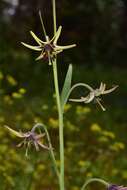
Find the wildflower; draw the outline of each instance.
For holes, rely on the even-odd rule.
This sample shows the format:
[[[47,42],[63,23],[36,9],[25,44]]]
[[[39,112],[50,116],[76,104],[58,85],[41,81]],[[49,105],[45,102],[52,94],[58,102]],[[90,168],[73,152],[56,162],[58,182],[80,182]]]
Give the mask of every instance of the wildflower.
[[[112,92],[118,87],[117,85],[112,88],[108,90],[106,90],[106,84],[101,82],[100,87],[96,89],[94,89],[91,87],[87,85],[86,88],[87,86],[90,88],[88,88],[90,91],[88,95],[84,97],[82,97],[79,99],[69,99],[70,101],[77,102],[82,102],[86,103],[86,104],[91,102],[93,101],[97,102],[104,112],[106,110],[101,103],[101,101],[100,96],[103,95],[108,94]]]
[[[39,45],[35,46],[29,45],[23,42],[21,42],[22,44],[23,45],[28,48],[36,51],[40,51],[42,53],[35,59],[38,60],[42,59],[47,60],[48,58],[49,64],[50,65],[51,65],[53,61],[57,54],[61,53],[64,50],[72,48],[76,46],[76,44],[69,45],[65,46],[61,46],[57,45],[57,42],[60,36],[62,28],[62,26],[59,26],[59,27],[56,33],[53,37],[54,38],[50,39],[49,38],[46,34],[44,26],[42,22],[43,22],[41,16],[40,17],[43,28],[45,36],[46,41],[42,41],[42,40],[38,38],[34,32],[30,31],[30,33],[34,39],[37,43]]]
[[[107,190],[127,190],[127,187],[119,186],[118,186],[114,184],[111,184],[109,185]]]
[[[37,134],[39,133],[35,132],[36,128],[40,127],[38,126],[40,125],[35,125],[31,130],[25,133],[16,131],[17,130],[14,130],[11,128],[7,126],[5,126],[11,133],[18,137],[24,139],[21,141],[22,142],[18,144],[17,147],[21,147],[22,145],[26,146],[26,157],[28,154],[28,149],[29,149],[31,145],[35,145],[34,146],[37,152],[38,150],[39,152],[39,145],[42,148],[49,150],[49,149],[50,148],[45,145],[41,143],[41,137],[42,139],[45,135],[45,133]]]

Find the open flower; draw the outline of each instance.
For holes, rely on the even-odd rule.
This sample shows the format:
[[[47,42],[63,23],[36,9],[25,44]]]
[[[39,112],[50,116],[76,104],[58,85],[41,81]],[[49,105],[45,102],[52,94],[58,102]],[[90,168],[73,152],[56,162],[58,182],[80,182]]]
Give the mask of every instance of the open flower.
[[[118,87],[117,85],[110,89],[106,90],[106,84],[101,82],[100,87],[96,89],[93,89],[91,86],[87,85],[84,84],[85,87],[89,89],[89,91],[90,91],[88,95],[84,97],[82,97],[79,99],[69,99],[70,101],[77,102],[82,102],[86,103],[86,104],[91,102],[94,101],[99,104],[99,105],[102,109],[104,111],[106,110],[101,103],[101,99],[100,96],[103,95],[108,94],[112,92]]]
[[[35,125],[31,130],[25,133],[16,131],[11,128],[7,126],[5,126],[11,133],[20,138],[24,140],[20,141],[22,142],[18,144],[17,147],[25,146],[26,148],[26,157],[28,154],[28,150],[32,144],[33,146],[34,144],[34,146],[37,152],[39,149],[39,147],[49,150],[50,148],[45,145],[41,143],[41,137],[42,139],[45,135],[45,133],[40,133],[40,134],[36,132],[35,133],[36,128],[40,127],[37,125]]]
[[[76,44],[69,45],[65,46],[61,46],[57,45],[57,42],[60,36],[62,27],[60,25],[56,33],[52,39],[50,40],[48,36],[47,35],[45,36],[46,40],[47,41],[43,41],[36,36],[34,32],[30,31],[30,33],[34,39],[37,43],[39,45],[35,46],[29,45],[23,42],[21,42],[22,44],[23,45],[28,48],[36,51],[40,51],[42,53],[35,59],[37,60],[44,59],[48,59],[49,63],[49,65],[51,65],[53,61],[57,54],[61,53],[64,50],[72,48],[76,46]]]
[[[127,190],[127,187],[115,185],[116,184],[111,184],[109,185],[107,190]]]

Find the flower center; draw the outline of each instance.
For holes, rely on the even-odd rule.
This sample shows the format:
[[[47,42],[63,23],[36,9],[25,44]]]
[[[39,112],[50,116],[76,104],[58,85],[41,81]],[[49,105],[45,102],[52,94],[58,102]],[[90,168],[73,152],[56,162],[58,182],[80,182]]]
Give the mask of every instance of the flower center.
[[[53,47],[52,44],[47,44],[44,46],[44,50],[47,52],[52,52],[53,51]]]

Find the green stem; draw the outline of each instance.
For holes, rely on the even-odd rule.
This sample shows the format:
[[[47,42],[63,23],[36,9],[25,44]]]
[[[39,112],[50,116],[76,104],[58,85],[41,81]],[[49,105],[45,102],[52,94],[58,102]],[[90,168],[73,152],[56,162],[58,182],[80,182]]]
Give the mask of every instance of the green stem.
[[[57,28],[56,23],[56,1],[54,0],[52,0],[53,12],[53,21],[54,33],[55,36]]]
[[[53,62],[53,68],[54,82],[56,97],[58,111],[59,123],[59,141],[60,157],[60,173],[59,180],[60,190],[64,190],[64,139],[63,122],[63,111],[61,107],[60,95],[58,81],[57,63],[57,56]],[[52,0],[53,10],[53,18],[54,32],[54,36],[56,33],[57,28],[56,23],[56,1],[54,0]]]
[[[59,173],[56,163],[55,156],[53,150],[53,149],[50,138],[49,134],[46,127],[43,125],[43,127],[45,131],[47,138],[50,150],[50,155],[53,163],[54,169],[59,180]]]
[[[76,88],[81,86],[86,88],[91,92],[95,90],[92,88],[92,87],[85,83],[78,83],[74,85],[73,85],[68,94],[67,97],[69,97],[73,90]]]
[[[58,79],[57,68],[56,61],[53,62],[53,67],[54,81],[55,89],[57,104],[58,109],[59,125],[59,134],[60,150],[60,175],[59,180],[60,190],[64,190],[64,140],[63,125],[63,112],[61,107],[60,96],[58,83]]]
[[[78,83],[74,85],[73,86],[70,90],[69,94],[77,87],[82,86],[86,88],[90,91],[93,91],[94,89],[92,87],[85,83]]]
[[[81,189],[82,190],[84,190],[88,184],[92,183],[93,182],[98,182],[106,186],[107,188],[109,185],[110,184],[105,181],[101,179],[97,178],[93,178],[91,179],[90,179],[84,183],[84,184]]]
[[[54,154],[52,145],[51,141],[47,128],[44,124],[40,123],[37,123],[34,127],[34,131],[35,129],[35,128],[42,127],[44,129],[47,139],[49,147],[50,151],[49,149],[50,153],[50,157],[51,157],[54,169],[59,180],[59,173],[56,163],[55,155]]]

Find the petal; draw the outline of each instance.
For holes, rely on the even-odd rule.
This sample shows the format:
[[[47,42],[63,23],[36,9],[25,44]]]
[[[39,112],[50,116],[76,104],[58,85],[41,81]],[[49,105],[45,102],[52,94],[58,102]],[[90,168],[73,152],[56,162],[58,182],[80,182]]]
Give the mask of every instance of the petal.
[[[86,103],[86,104],[91,102],[95,97],[94,92],[91,92],[87,95],[89,96],[83,97],[80,98],[82,99],[69,99],[70,101],[77,102],[82,102]]]
[[[24,147],[25,143],[25,140],[21,141],[20,143],[16,145],[18,148],[22,147],[22,144]]]
[[[24,134],[23,134],[20,132],[18,132],[5,125],[6,128],[13,134],[18,137],[23,138],[24,138]]]
[[[63,26],[59,26],[59,27],[55,35],[51,41],[53,41],[53,44],[56,45],[61,33],[62,27]],[[53,40],[54,38],[54,42]]]
[[[37,51],[42,51],[42,48],[39,46],[34,46],[27,44],[23,42],[21,42],[21,44],[30,49]]]
[[[101,94],[103,94],[104,90],[105,92],[106,84],[101,82],[99,90],[101,91]]]
[[[64,51],[62,50],[57,50],[51,53],[54,55],[56,55]]]
[[[118,89],[118,85],[117,85],[112,88],[108,90],[106,90],[102,93],[104,94],[107,94],[113,92],[117,87]]]
[[[35,136],[35,139],[39,140],[39,139],[44,137],[45,135],[45,133],[41,134],[39,134]]]
[[[48,57],[49,65],[52,65],[52,62],[49,50],[47,53],[48,53]]]
[[[95,96],[94,90],[93,92],[90,92],[89,95],[81,99],[84,99],[84,103],[89,103],[94,100]]]
[[[39,145],[43,148],[48,150],[51,149],[40,142],[38,140],[38,145]]]
[[[127,190],[127,187],[119,186],[119,190]]]
[[[45,44],[47,43],[43,41],[36,36],[34,32],[30,31],[30,33],[35,40],[39,45]]]
[[[40,151],[39,150],[38,142],[35,141],[33,142],[35,147],[36,151]]]
[[[61,46],[55,46],[55,49],[58,50],[64,50],[69,49],[77,46],[75,45],[77,44],[71,44],[73,45]]]
[[[69,99],[69,101],[76,102],[84,102],[84,99],[80,98],[82,99]]]
[[[36,62],[37,61],[44,58],[45,54],[46,53],[42,53],[36,58]]]
[[[31,142],[28,142],[26,145],[26,147],[25,156],[28,157],[28,152],[31,145]]]

